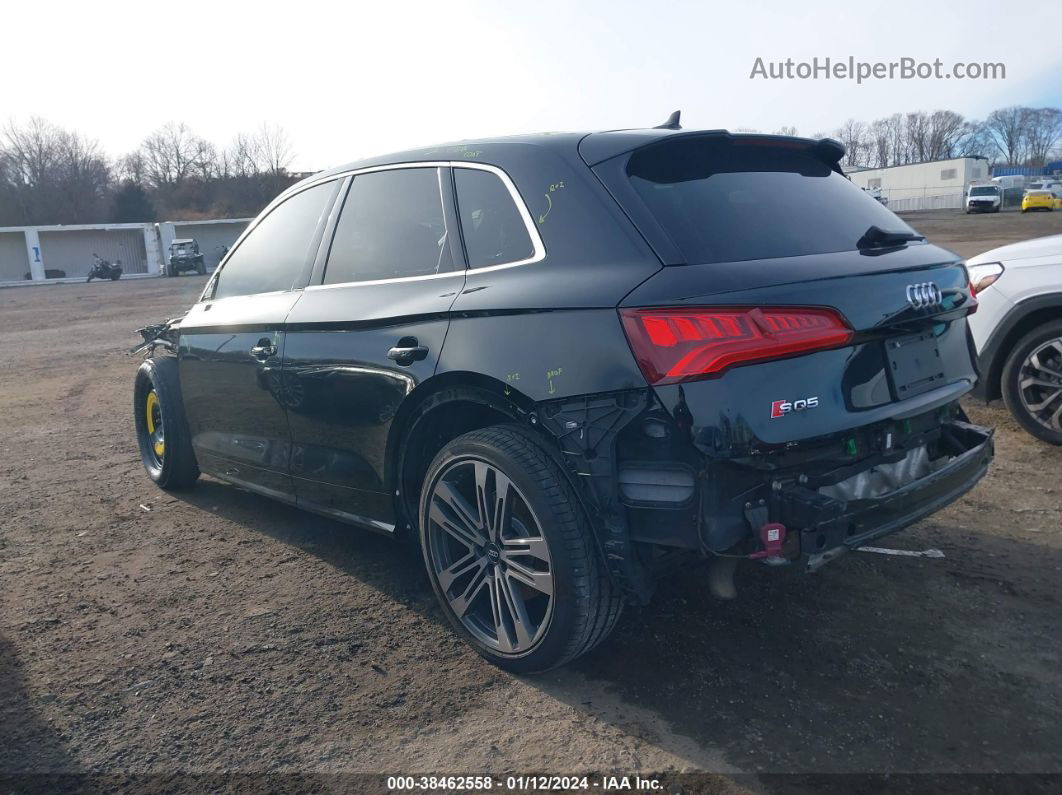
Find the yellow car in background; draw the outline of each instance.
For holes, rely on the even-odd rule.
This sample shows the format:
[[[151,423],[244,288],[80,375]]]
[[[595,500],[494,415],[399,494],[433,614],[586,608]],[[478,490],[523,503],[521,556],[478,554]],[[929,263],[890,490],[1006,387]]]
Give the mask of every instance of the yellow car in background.
[[[1044,190],[1034,190],[1028,192],[1023,196],[1021,208],[1022,213],[1032,210],[1046,210],[1050,211],[1058,208],[1062,208],[1062,199],[1055,196],[1052,192]]]

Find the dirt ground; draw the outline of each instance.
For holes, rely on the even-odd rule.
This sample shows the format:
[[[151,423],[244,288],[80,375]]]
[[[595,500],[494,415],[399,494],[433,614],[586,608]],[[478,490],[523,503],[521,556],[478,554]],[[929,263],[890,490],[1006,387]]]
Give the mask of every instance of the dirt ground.
[[[1000,245],[1043,236],[1062,234],[1062,212],[1035,212],[1021,213],[1018,208],[1008,208],[997,214],[967,214],[954,210],[926,211],[902,213],[901,217],[920,233],[926,235],[930,241],[954,251],[963,257],[968,258]]]
[[[1023,434],[1000,407],[967,406],[974,420],[998,428],[996,463],[986,480],[961,502],[882,545],[907,550],[939,549],[943,559],[853,553],[812,577],[754,565],[739,571],[739,600],[722,605],[709,598],[700,565],[664,583],[650,607],[629,609],[607,643],[566,669],[530,679],[503,674],[469,651],[448,630],[416,558],[387,539],[289,508],[207,478],[185,495],[157,491],[142,471],[131,426],[131,383],[137,360],[124,356],[136,326],[177,314],[194,299],[203,279],[191,277],[0,290],[0,773],[95,772],[126,774],[223,771],[445,773],[711,772],[709,791],[792,791],[793,782],[770,773],[933,772],[1062,773],[1062,506],[1062,452]],[[1062,216],[912,214],[914,226],[966,256],[1009,240],[1062,231]]]

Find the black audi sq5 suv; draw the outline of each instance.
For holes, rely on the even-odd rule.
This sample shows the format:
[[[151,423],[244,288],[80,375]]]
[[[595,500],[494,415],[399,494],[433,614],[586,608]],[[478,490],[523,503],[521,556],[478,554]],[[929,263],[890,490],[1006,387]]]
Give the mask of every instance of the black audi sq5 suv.
[[[270,497],[415,543],[447,619],[478,653],[513,672],[541,671],[573,659],[607,638],[626,602],[646,604],[662,574],[685,561],[705,557],[704,586],[722,599],[735,596],[733,569],[742,560],[814,571],[842,553],[904,528],[962,496],[984,475],[993,455],[991,432],[969,423],[957,401],[977,380],[966,317],[977,309],[963,264],[849,182],[838,165],[844,149],[835,141],[680,129],[674,120],[663,128],[516,137],[467,142],[373,158],[312,176],[279,196],[248,228],[183,317],[141,330],[146,358],[136,375],[134,405],[140,450],[149,475],[163,489],[189,488],[202,472]]]

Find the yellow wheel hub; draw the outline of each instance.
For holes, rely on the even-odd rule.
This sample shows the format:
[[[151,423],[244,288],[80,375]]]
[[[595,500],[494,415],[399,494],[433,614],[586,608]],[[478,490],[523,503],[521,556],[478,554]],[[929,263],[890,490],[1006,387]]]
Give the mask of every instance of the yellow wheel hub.
[[[151,439],[153,451],[160,460],[165,451],[163,428],[160,405],[156,392],[152,390],[146,395],[145,414],[147,429]]]

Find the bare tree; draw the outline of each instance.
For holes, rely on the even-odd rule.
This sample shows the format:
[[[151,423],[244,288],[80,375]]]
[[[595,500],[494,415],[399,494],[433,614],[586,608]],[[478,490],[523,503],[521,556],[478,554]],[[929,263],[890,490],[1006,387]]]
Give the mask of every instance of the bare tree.
[[[895,164],[893,160],[893,142],[891,121],[888,117],[871,122],[868,132],[868,140],[870,148],[870,155],[868,159],[868,164],[880,168],[884,168]]]
[[[23,126],[10,121],[0,137],[0,189],[9,212],[22,224],[73,223],[93,220],[101,211],[111,179],[110,168],[97,143],[74,132],[65,131],[40,118],[32,118]]]
[[[909,162],[913,160],[921,162],[932,159],[929,155],[929,122],[927,114],[922,111],[915,111],[906,114],[904,122],[904,131],[907,141]]]
[[[1025,137],[1027,147],[1028,161],[1030,165],[1041,166],[1046,163],[1056,144],[1062,136],[1062,111],[1056,108],[1029,109],[1026,122]]]
[[[974,121],[966,123],[964,133],[957,146],[956,155],[962,157],[968,157],[975,156],[988,158],[995,153],[996,149],[993,137],[985,122],[981,121]]]
[[[798,132],[796,127],[791,125],[785,125],[775,132],[776,135],[789,136],[797,136]]]
[[[938,110],[928,115],[926,129],[926,160],[933,160],[946,159],[956,156],[959,143],[965,133],[966,123],[963,115],[947,110]]]
[[[142,186],[145,182],[147,169],[145,159],[141,151],[137,151],[120,157],[115,164],[115,175],[119,181],[127,181]]]
[[[276,175],[285,173],[293,158],[293,152],[290,140],[283,128],[278,125],[263,123],[254,137],[258,158],[258,170]]]
[[[185,123],[170,122],[146,138],[140,149],[148,182],[156,188],[173,187],[192,177],[208,178],[212,172],[216,151],[210,143],[193,133]]]
[[[993,111],[987,117],[985,125],[994,146],[1007,164],[1018,164],[1027,158],[1027,132],[1029,121],[1030,109],[1022,106],[1013,106]]]
[[[834,133],[834,137],[844,145],[846,152],[843,163],[848,166],[860,166],[865,164],[867,149],[867,126],[862,122],[853,119],[849,119]]]

